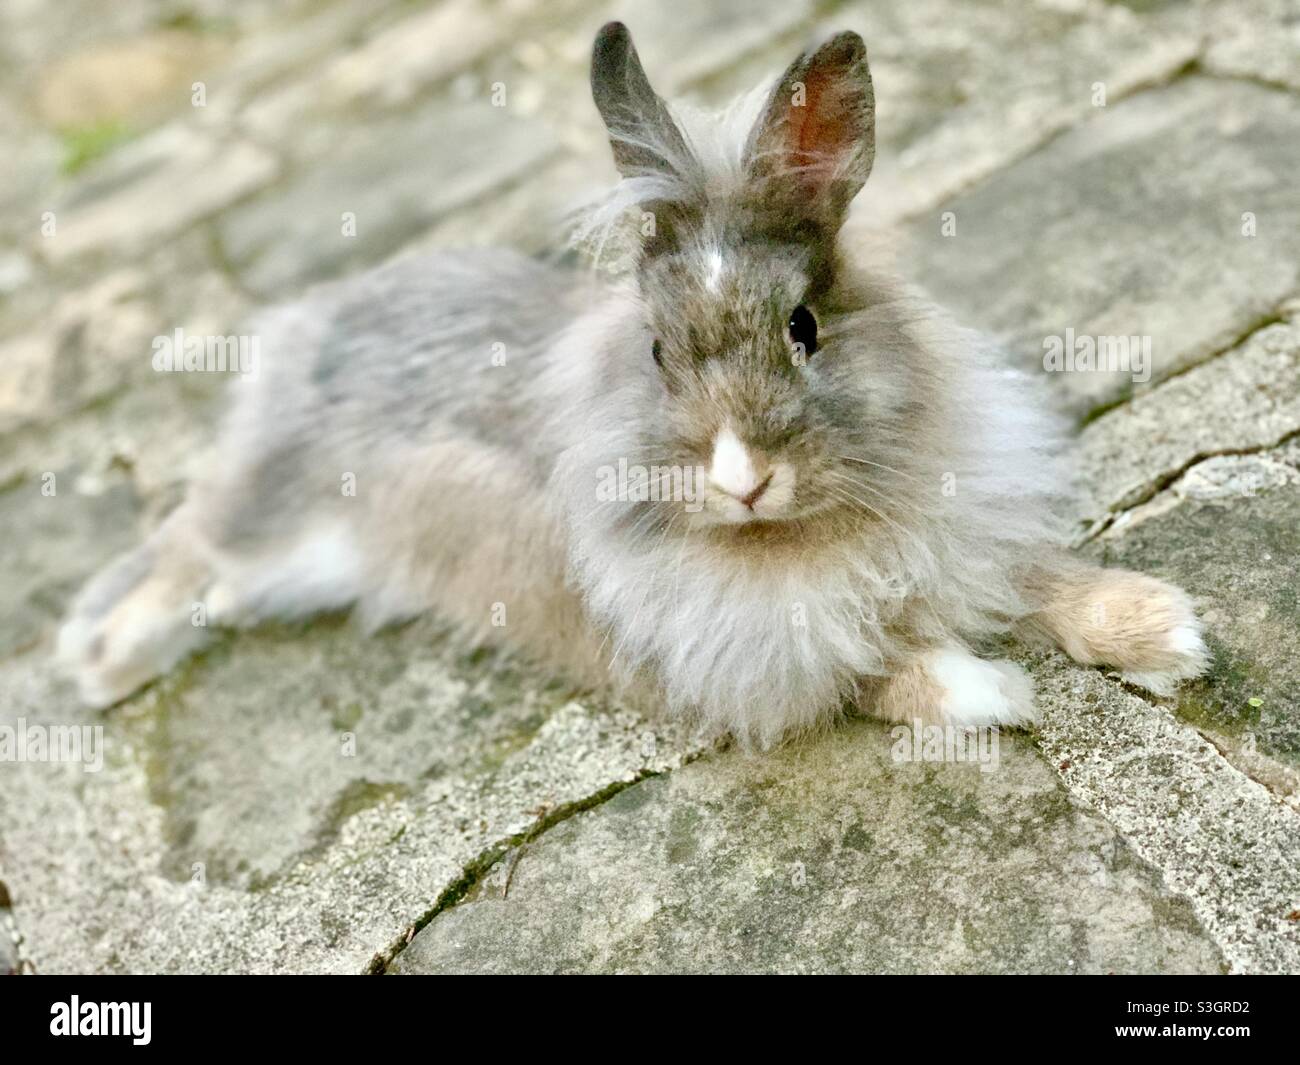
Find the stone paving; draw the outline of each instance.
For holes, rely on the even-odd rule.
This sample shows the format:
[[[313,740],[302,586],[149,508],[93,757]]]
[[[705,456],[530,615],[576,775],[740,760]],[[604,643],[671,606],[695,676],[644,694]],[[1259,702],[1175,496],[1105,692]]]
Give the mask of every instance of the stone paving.
[[[0,17],[0,363],[0,724],[102,725],[104,766],[0,761],[0,969],[48,972],[814,971],[1300,972],[1300,217],[1300,7],[1292,0],[1185,3],[737,0],[677,5],[648,0],[337,0],[333,2],[10,0]],[[867,720],[759,759],[704,745],[687,731],[585,700],[555,680],[461,646],[431,619],[363,640],[341,618],[226,637],[200,659],[104,715],[83,710],[50,662],[51,635],[78,584],[175,506],[194,460],[211,441],[224,383],[211,375],[152,372],[153,336],[233,332],[256,306],[417,246],[506,242],[536,253],[552,247],[563,208],[613,173],[585,81],[590,38],[608,17],[625,19],[660,90],[714,103],[781,67],[809,39],[846,26],[866,39],[878,94],[878,163],[850,227],[972,324],[1000,337],[1012,362],[1041,371],[1048,336],[1150,336],[1149,373],[1060,372],[1050,382],[1078,423],[1078,550],[1180,582],[1207,620],[1211,674],[1163,701],[1051,653],[1011,647],[1034,673],[1044,713],[1038,729],[1002,737],[997,766],[897,761],[888,727]]]

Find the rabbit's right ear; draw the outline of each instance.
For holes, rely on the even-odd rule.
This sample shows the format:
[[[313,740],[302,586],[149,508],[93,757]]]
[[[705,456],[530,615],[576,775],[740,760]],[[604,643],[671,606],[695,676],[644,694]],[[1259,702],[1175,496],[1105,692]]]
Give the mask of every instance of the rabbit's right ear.
[[[661,176],[679,180],[686,177],[691,168],[692,156],[664,101],[654,92],[646,76],[626,25],[616,21],[607,23],[597,35],[593,50],[591,77],[592,95],[609,134],[616,166],[625,178]]]

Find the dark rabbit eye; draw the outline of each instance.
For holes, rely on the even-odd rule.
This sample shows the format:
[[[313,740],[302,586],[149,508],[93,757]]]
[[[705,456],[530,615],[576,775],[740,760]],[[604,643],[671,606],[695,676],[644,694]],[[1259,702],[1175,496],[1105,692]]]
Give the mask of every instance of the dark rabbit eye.
[[[791,313],[788,324],[788,329],[791,342],[801,346],[804,354],[809,356],[816,352],[818,344],[817,333],[817,321],[812,312],[805,305],[800,305]]]
[[[659,339],[654,339],[652,346],[652,356],[657,365],[662,368],[663,364],[662,357],[662,347]]]

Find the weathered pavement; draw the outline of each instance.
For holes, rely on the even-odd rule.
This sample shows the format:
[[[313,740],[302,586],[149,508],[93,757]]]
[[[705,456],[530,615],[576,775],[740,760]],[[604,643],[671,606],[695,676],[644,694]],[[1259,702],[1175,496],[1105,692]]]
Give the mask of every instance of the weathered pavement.
[[[777,971],[1300,972],[1300,211],[1299,10],[1284,0],[1171,5],[1080,0],[824,3],[772,0],[683,5],[666,19],[662,2],[360,3],[115,4],[10,2],[0,18],[0,416],[0,725],[102,725],[104,767],[0,761],[0,971]],[[685,731],[581,700],[544,677],[458,649],[428,621],[363,642],[339,619],[227,638],[199,660],[104,716],[82,711],[48,661],[55,621],[81,581],[174,506],[193,458],[209,443],[224,383],[211,375],[153,373],[150,342],[160,333],[231,334],[252,307],[420,244],[503,242],[538,251],[570,195],[611,175],[586,87],[586,50],[598,24],[625,18],[659,87],[716,101],[780,66],[811,36],[847,25],[866,37],[878,93],[879,158],[853,224],[896,245],[898,266],[1040,373],[1046,336],[1150,336],[1151,374],[1059,372],[1049,380],[1081,424],[1079,550],[1178,581],[1198,600],[1215,660],[1209,677],[1162,701],[1050,653],[1012,649],[1033,668],[1045,713],[1037,731],[1002,736],[997,766],[896,761],[888,728],[866,721],[762,759],[705,748]]]

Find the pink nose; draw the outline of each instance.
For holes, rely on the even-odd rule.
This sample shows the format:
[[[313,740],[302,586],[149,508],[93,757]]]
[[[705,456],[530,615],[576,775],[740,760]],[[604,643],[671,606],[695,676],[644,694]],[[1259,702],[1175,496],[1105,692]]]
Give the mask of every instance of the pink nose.
[[[744,497],[738,497],[740,502],[748,508],[752,510],[758,500],[764,493],[772,481],[772,474],[769,473],[767,477],[756,487]]]

